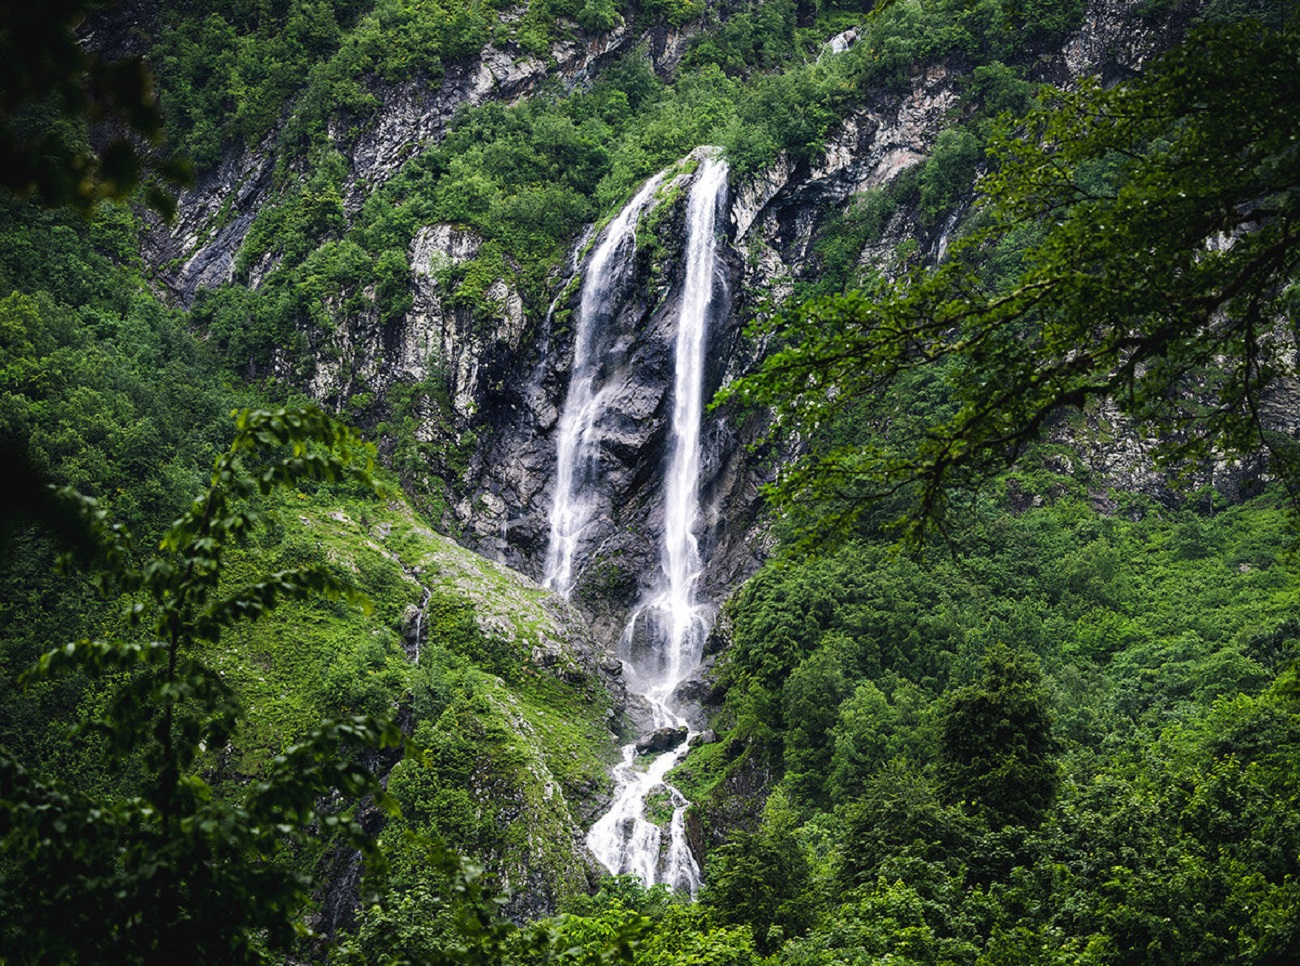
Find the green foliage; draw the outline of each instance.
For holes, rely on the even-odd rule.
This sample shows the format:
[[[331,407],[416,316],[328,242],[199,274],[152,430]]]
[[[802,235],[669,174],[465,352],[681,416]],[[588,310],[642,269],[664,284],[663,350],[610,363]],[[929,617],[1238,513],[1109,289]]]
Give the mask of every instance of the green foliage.
[[[681,26],[704,13],[705,6],[702,0],[645,0],[640,6],[650,17],[664,21],[674,26]]]
[[[982,227],[968,234],[937,269],[917,268],[895,283],[810,304],[784,321],[785,347],[770,357],[763,372],[730,387],[729,398],[775,407],[786,430],[810,434],[864,400],[884,397],[915,369],[941,362],[958,406],[912,433],[821,452],[784,475],[773,493],[786,506],[815,499],[818,489],[846,494],[832,515],[850,524],[874,498],[903,494],[903,535],[917,542],[943,523],[949,500],[1018,454],[1061,407],[1110,397],[1160,445],[1165,466],[1187,465],[1215,453],[1267,453],[1275,470],[1289,480],[1296,473],[1294,446],[1265,427],[1258,403],[1267,388],[1293,372],[1291,339],[1274,324],[1291,313],[1297,245],[1289,229],[1296,200],[1294,80],[1295,24],[1275,32],[1250,23],[1202,29],[1136,79],[1109,89],[1085,82],[1077,92],[1046,92],[1033,115],[996,137],[991,150],[996,168],[983,182]],[[1009,242],[1023,242],[1027,223],[1045,226],[1015,260],[990,273],[987,254]],[[948,193],[946,166],[931,173],[931,212]],[[969,159],[971,137],[950,132],[944,154]],[[1277,76],[1279,84],[1260,85],[1256,78]]]
[[[963,632],[946,611],[944,586],[935,575],[908,561],[890,561],[883,549],[858,545],[799,566],[769,568],[747,584],[735,603],[735,644],[725,673],[735,684],[753,684],[777,693],[806,656],[823,642],[835,644],[854,677],[896,670],[916,680],[928,679],[942,668],[941,652],[955,650]]]
[[[663,915],[654,920],[654,927],[636,947],[631,961],[636,966],[754,966],[761,962],[749,929],[742,926],[718,926],[707,909],[678,902],[669,906]]]
[[[794,834],[797,823],[793,810],[778,791],[768,801],[761,830],[754,833],[736,832],[728,843],[711,851],[707,874],[708,889],[701,901],[713,909],[721,922],[749,924],[753,932],[755,948],[764,956],[780,946],[784,938],[795,937],[811,925],[811,910],[803,897],[811,878],[808,860]]]
[[[199,292],[189,318],[205,331],[231,367],[242,374],[253,376],[270,370],[275,350],[294,343],[292,307],[285,299],[274,305],[268,305],[247,289],[229,287]]]
[[[162,103],[173,135],[200,167],[209,167],[219,160],[224,143],[238,139],[250,145],[259,143],[282,116],[286,100],[299,90],[312,64],[330,58],[343,41],[343,30],[363,7],[357,0],[291,0],[285,3],[243,4],[232,10],[229,5],[206,2],[184,17],[172,10],[152,55],[162,88]]]
[[[890,762],[875,773],[866,785],[862,795],[846,809],[842,851],[836,871],[836,881],[841,887],[869,886],[882,874],[890,860],[904,857],[935,863],[964,856],[969,848],[973,831],[972,824],[958,809],[943,804],[933,783],[913,765],[900,758]]]
[[[426,964],[441,966],[499,963],[503,945],[513,932],[495,913],[492,899],[483,888],[480,869],[474,866],[447,860],[448,853],[438,842],[413,837],[403,843],[405,850],[418,855],[426,872],[423,883],[416,888],[368,905],[363,909],[353,934],[345,939],[331,957],[331,963],[395,966]]]
[[[827,789],[834,800],[843,801],[858,797],[863,781],[886,761],[891,750],[891,739],[897,723],[898,711],[872,681],[866,680],[859,684],[848,698],[841,702],[836,712],[836,720],[831,732],[833,743]]]
[[[1022,21],[1025,29],[1029,34],[1045,40],[1060,40],[1083,21],[1086,5],[1082,0],[1027,0],[1012,5],[1013,16]]]
[[[425,607],[428,641],[440,648],[465,658],[484,670],[510,680],[518,679],[520,656],[505,638],[484,633],[480,628],[472,604],[459,597],[444,593],[433,594]]]
[[[347,170],[343,157],[334,151],[313,158],[310,175],[304,183],[294,185],[280,203],[263,209],[251,226],[236,261],[236,271],[245,272],[267,254],[276,254],[294,263],[300,262],[320,244],[337,236],[345,226],[341,188]]]
[[[796,4],[791,0],[757,0],[730,12],[717,29],[705,33],[693,43],[684,60],[687,65],[713,64],[732,75],[749,73],[752,69],[769,70],[791,59],[796,52]]]
[[[137,245],[143,229],[128,207],[100,203],[90,216],[6,202],[0,214],[0,337],[5,361],[0,368],[0,438],[15,464],[16,492],[10,508],[35,510],[35,521],[54,524],[58,539],[87,552],[86,533],[38,484],[46,480],[77,488],[94,498],[147,547],[155,544],[168,523],[186,510],[230,436],[227,414],[247,397],[223,382],[215,354],[189,332],[179,315],[156,302],[143,283]],[[0,572],[0,671],[11,687],[0,711],[0,734],[16,766],[39,778],[56,773],[83,790],[120,789],[139,778],[129,763],[106,773],[103,743],[92,734],[74,742],[50,721],[78,723],[109,699],[107,679],[74,671],[19,687],[13,683],[54,642],[125,634],[116,610],[98,598],[82,573],[56,573],[57,543],[28,519],[15,525],[11,511],[0,536],[5,566]]]
[[[4,861],[0,896],[5,912],[5,947],[16,961],[66,960],[140,962],[194,954],[213,962],[245,962],[293,942],[298,911],[309,894],[312,880],[268,859],[302,845],[315,828],[345,835],[354,847],[372,851],[371,841],[347,814],[319,804],[326,793],[384,796],[373,776],[350,752],[359,747],[395,746],[403,739],[392,722],[365,716],[326,722],[275,759],[267,775],[234,799],[216,795],[197,765],[204,748],[224,746],[233,735],[242,710],[232,690],[213,669],[210,653],[227,627],[241,620],[255,621],[285,600],[314,596],[351,597],[354,593],[326,570],[310,566],[280,571],[253,583],[231,587],[223,578],[226,551],[248,536],[261,517],[249,500],[278,488],[348,476],[369,482],[369,462],[356,437],[314,409],[241,412],[234,441],[213,469],[210,488],[166,531],[161,555],[138,567],[132,563],[129,539],[92,500],[65,488],[61,498],[77,506],[99,542],[100,563],[92,581],[104,593],[126,595],[129,637],[80,640],[47,652],[26,676],[33,683],[77,672],[112,680],[107,706],[78,729],[102,738],[109,763],[132,763],[142,777],[134,794],[97,796],[65,781],[27,769],[6,752],[0,758]]]
[[[973,803],[987,815],[990,825],[1035,825],[1049,805],[1060,777],[1053,754],[1058,750],[1039,670],[1028,656],[1001,645],[985,653],[980,682],[952,692],[945,701],[940,720],[940,757],[939,776],[952,800]]]
[[[288,121],[276,136],[283,163],[325,146],[330,127],[350,141],[379,102],[372,90],[377,80],[390,84],[416,79],[434,86],[442,80],[445,66],[475,55],[491,41],[502,47],[515,42],[527,53],[544,56],[560,32],[556,21],[569,16],[587,30],[608,30],[616,24],[624,5],[614,0],[535,0],[525,5],[522,17],[502,22],[498,0],[451,2],[447,0],[385,0],[372,4],[349,0],[289,0],[267,4],[248,4],[238,11],[218,3],[199,3],[194,10],[171,10],[151,56],[158,68],[169,125],[199,167],[210,167],[220,159],[223,145],[238,140],[251,147],[262,142],[289,111]],[[675,6],[669,18],[681,22]]]
[[[920,210],[923,223],[933,224],[941,220],[959,199],[969,194],[982,151],[978,138],[972,132],[960,127],[950,127],[941,132],[931,155],[922,170],[920,178]]]
[[[927,903],[914,887],[899,880],[891,882],[883,878],[875,886],[855,891],[836,909],[832,919],[805,939],[793,941],[783,950],[779,962],[804,966],[823,966],[843,962],[883,962],[920,966],[924,964],[969,962],[974,949],[971,943],[943,934],[942,920],[933,903]]]
[[[354,521],[313,499],[282,501],[248,545],[204,558],[226,578],[207,599],[156,568],[162,611],[188,600],[195,661],[179,660],[170,691],[164,655],[88,605],[83,586],[52,587],[49,546],[23,532],[3,601],[5,671],[29,663],[43,635],[127,643],[75,647],[4,705],[1,727],[22,749],[6,758],[2,791],[24,823],[60,812],[92,831],[75,840],[3,827],[14,843],[1,862],[6,940],[65,897],[52,877],[98,874],[129,889],[84,903],[62,934],[29,931],[57,959],[68,943],[169,931],[191,956],[247,958],[284,945],[316,852],[298,823],[314,813],[348,840],[357,830],[318,793],[369,789],[361,771],[333,771],[335,751],[381,735],[356,722],[304,733],[320,707],[376,717],[401,700],[426,752],[400,761],[387,788],[406,810],[383,831],[390,874],[368,895],[339,961],[569,963],[927,962],[1286,962],[1297,941],[1295,762],[1295,579],[1278,510],[1267,500],[1205,517],[1107,493],[1086,470],[1060,470],[1060,447],[1038,447],[984,493],[958,489],[967,553],[900,560],[876,544],[878,529],[917,495],[903,484],[936,426],[976,427],[961,443],[1006,442],[1000,413],[1060,401],[1060,368],[1037,382],[1022,363],[1025,343],[1087,360],[1098,337],[1098,291],[1083,277],[1026,302],[1025,287],[1077,254],[1084,275],[1107,266],[1089,228],[1117,230],[1135,261],[1119,275],[1144,281],[1145,255],[1191,223],[1195,257],[1134,297],[1141,323],[1169,323],[1154,300],[1203,294],[1262,277],[1243,261],[1281,245],[1270,279],[1289,277],[1288,77],[1241,28],[1114,90],[1051,94],[1016,139],[989,119],[1028,108],[1025,71],[1082,16],[1079,2],[883,3],[848,54],[813,58],[809,41],[852,21],[817,4],[819,35],[796,27],[814,11],[779,0],[734,4],[694,40],[677,76],[664,80],[633,55],[576,88],[461,112],[443,144],[415,154],[394,179],[350,212],[346,152],[391,82],[439,83],[445,65],[491,42],[543,56],[568,17],[587,30],[607,30],[632,8],[604,0],[533,2],[507,23],[494,3],[205,0],[167,11],[156,58],[173,127],[205,165],[231,141],[260,142],[280,122],[277,202],[261,211],[238,262],[262,282],[204,293],[190,319],[209,339],[201,344],[139,288],[135,218],[111,208],[90,226],[14,207],[0,255],[0,417],[51,476],[85,485],[142,533],[180,512],[223,442],[211,416],[231,406],[211,350],[239,375],[266,376],[275,357],[303,363],[302,332],[323,344],[358,312],[389,322],[410,307],[408,252],[417,229],[439,219],[472,227],[483,239],[477,259],[438,275],[449,304],[491,313],[487,290],[503,279],[537,311],[576,232],[700,142],[723,144],[739,178],[787,153],[808,161],[837,120],[883,89],[909,90],[917,65],[969,66],[963,127],[943,133],[927,163],[822,225],[814,242],[820,273],[798,296],[872,292],[821,304],[785,333],[794,378],[771,392],[840,485],[829,495],[805,474],[808,515],[863,507],[852,479],[890,480],[845,547],[766,568],[732,605],[736,643],[724,660],[723,740],[695,749],[676,773],[707,841],[755,813],[754,795],[776,783],[761,824],[712,849],[703,904],[694,907],[616,879],[588,898],[560,810],[604,781],[600,689],[526,666],[534,601],[484,577],[467,592],[449,548]],[[349,401],[434,518],[475,437],[454,432],[445,381],[434,359],[426,383]],[[949,276],[980,302],[975,322],[942,313],[941,282],[890,287],[856,264],[903,204],[937,227],[962,199],[992,137],[988,187],[1001,209],[976,214]],[[494,915],[488,895],[499,881],[449,857],[439,833],[504,869],[521,857],[556,881],[569,914],[516,932]],[[915,294],[940,361],[887,356],[887,381],[855,357],[863,324]],[[1218,302],[1199,318],[1219,349],[1241,344],[1240,327],[1290,304],[1263,284],[1254,303]],[[341,589],[346,576],[379,604],[369,624],[337,605],[329,614],[282,596]],[[177,916],[123,917],[121,904],[180,884]],[[705,14],[699,4],[651,2],[635,13],[678,25]],[[1151,198],[1180,219],[1195,203],[1220,212],[1198,223],[1153,219],[1132,209]],[[1212,76],[1211,111],[1181,98],[1180,73]],[[1238,38],[1255,80],[1227,76],[1222,38]],[[851,392],[807,335],[849,352]],[[158,801],[192,836],[162,848]],[[1021,394],[991,416],[978,408],[990,384]],[[1223,141],[1244,170],[1226,181],[1211,163]],[[50,718],[83,723],[76,746],[48,733]],[[223,945],[204,947],[192,935],[222,914]],[[1053,297],[1091,315],[1055,327]],[[174,706],[170,759],[152,726]],[[421,605],[418,666],[401,654]],[[1244,239],[1231,249],[1199,244],[1227,227]],[[1258,355],[1244,383],[1285,367]],[[163,858],[152,880],[126,874],[149,863],[148,846]],[[215,855],[226,893],[203,892]],[[1118,515],[1098,517],[1089,500],[1113,499]],[[228,831],[251,817],[268,819],[243,838]],[[1169,374],[1158,350],[1141,373]],[[1218,409],[1186,414],[1214,430]],[[805,522],[792,517],[776,527],[788,540]],[[1222,388],[1194,364],[1181,374]],[[1037,139],[1059,144],[1047,168]],[[888,269],[906,272],[915,242]],[[415,410],[436,438],[415,437]],[[255,889],[271,902],[249,913]]]
[[[1217,962],[1231,955],[1263,963],[1293,942],[1297,908],[1293,810],[1296,712],[1294,677],[1277,673],[1294,659],[1295,563],[1267,550],[1266,533],[1285,540],[1285,510],[1277,494],[1206,516],[1133,501],[1122,516],[1100,516],[1063,489],[1054,504],[1020,513],[990,496],[970,524],[961,560],[940,553],[917,561],[878,551],[881,538],[768,565],[734,601],[734,643],[726,658],[727,705],[715,725],[736,724],[719,742],[692,750],[675,772],[710,835],[742,816],[728,790],[773,767],[771,808],[786,822],[728,834],[728,844],[710,849],[704,898],[723,922],[751,925],[760,949],[790,963],[871,962],[885,957],[914,962]],[[792,927],[771,925],[795,908],[805,917]],[[1266,561],[1267,572],[1239,565],[1246,557]],[[915,637],[902,632],[922,619],[932,622]],[[782,752],[764,759],[755,753],[764,745]]]
[[[835,748],[831,733],[837,722],[837,709],[850,692],[843,669],[845,661],[844,652],[850,651],[852,644],[846,640],[839,647],[823,638],[823,646],[799,664],[782,687],[782,712],[786,727],[784,746],[786,776],[792,793],[798,800],[822,804],[826,801],[824,782],[831,769],[831,761]]]
[[[992,134],[1002,117],[1019,118],[1025,115],[1032,106],[1033,86],[1021,77],[1021,71],[1000,61],[995,61],[977,67],[971,72],[969,97],[980,106],[980,119],[979,128],[982,135]]]
[[[916,167],[907,170],[883,187],[866,191],[854,198],[843,212],[832,214],[822,223],[814,247],[818,262],[816,274],[812,280],[797,282],[794,299],[800,301],[824,295],[839,294],[850,288],[869,283],[874,271],[858,264],[865,247],[881,241],[891,219],[902,206],[915,202],[917,183]]]
[[[461,476],[467,467],[476,439],[471,432],[457,438],[446,420],[452,409],[442,366],[430,363],[428,376],[420,383],[399,385],[389,390],[387,402],[389,419],[377,424],[375,432],[387,442],[383,452],[391,469],[397,474],[407,495],[427,519],[444,526],[447,513],[447,483]],[[432,440],[425,438],[431,426],[441,431]],[[436,470],[443,467],[446,471],[446,479]]]
[[[261,879],[249,887],[269,901],[256,920],[277,929],[277,882],[293,885],[291,927],[317,877],[337,875],[337,864],[317,863],[328,839],[333,853],[351,854],[355,830],[346,805],[374,787],[377,755],[351,756],[357,741],[338,742],[311,726],[323,713],[349,722],[390,717],[409,686],[411,720],[425,747],[410,747],[385,784],[409,815],[383,817],[363,804],[359,817],[369,839],[381,834],[387,874],[367,881],[357,927],[336,954],[346,961],[500,962],[508,945],[522,944],[547,963],[564,949],[528,942],[499,917],[500,902],[490,898],[500,880],[460,861],[433,833],[440,827],[494,863],[526,849],[535,868],[546,869],[564,895],[579,888],[567,866],[570,838],[557,789],[594,788],[605,775],[603,705],[586,682],[576,687],[534,674],[510,692],[472,664],[492,660],[478,645],[492,640],[474,625],[473,611],[459,594],[492,577],[490,601],[521,590],[485,563],[477,579],[473,555],[417,527],[408,507],[374,507],[335,482],[315,493],[263,498],[246,541],[227,541],[220,551],[219,614],[252,614],[274,596],[277,606],[257,619],[214,627],[199,607],[194,620],[221,638],[194,643],[194,662],[239,721],[224,740],[210,733],[224,719],[198,715],[200,693],[184,705],[196,714],[177,717],[177,727],[197,728],[182,786],[209,789],[211,802],[236,812],[229,822],[215,804],[197,809],[201,819],[218,817],[217,837],[249,813],[250,790],[283,781],[297,768],[311,785],[290,821],[273,813],[253,844]],[[29,681],[29,688],[66,702],[65,718],[84,722],[71,752],[59,730],[38,719],[51,758],[30,747],[5,759],[28,776],[58,773],[96,804],[138,800],[150,781],[143,749],[114,758],[98,722],[119,729],[121,720],[157,720],[144,678],[66,673]],[[17,861],[24,838],[0,858],[7,922],[26,923],[40,911],[17,907],[25,883],[53,897],[52,873]],[[375,603],[368,617],[337,604],[331,611],[283,595],[309,579],[325,587],[364,589]],[[418,668],[410,667],[398,636],[422,595],[405,575],[413,571],[443,590],[431,595]],[[527,813],[528,837],[522,838],[495,808],[481,819],[472,796],[454,793],[471,775],[489,801]],[[329,791],[298,747],[321,749],[328,777],[356,766],[370,785]],[[293,930],[249,934],[252,952],[229,954],[239,962],[261,955],[269,941],[298,942]],[[536,621],[541,605],[513,599],[512,620]],[[254,484],[278,470],[241,452]],[[119,923],[137,888],[106,912],[100,923]],[[115,834],[127,842],[142,829],[138,821]],[[157,836],[143,835],[140,850],[157,846]],[[194,873],[186,870],[180,888],[186,897]],[[18,735],[9,712],[4,723],[6,736]],[[219,861],[244,862],[237,848]],[[227,931],[238,946],[240,931],[227,921]],[[307,450],[303,473],[318,462]],[[87,928],[88,943],[107,933]],[[188,674],[192,664],[181,659],[177,672]],[[441,626],[441,647],[429,621]],[[49,695],[58,686],[72,694]]]
[[[146,293],[133,247],[141,227],[128,208],[101,204],[92,218],[8,204],[0,215],[0,316],[0,437],[8,453],[27,461],[35,478],[72,486],[93,497],[148,545],[154,544],[169,522],[185,510],[229,439],[228,412],[246,400],[244,393],[223,383],[216,353],[187,330],[183,320]],[[94,635],[105,609],[81,579],[53,576],[54,547],[44,534],[25,526],[5,529],[3,551],[8,564],[0,574],[2,624],[0,666],[10,682],[56,640]],[[62,768],[75,770],[78,753],[45,725],[46,720],[73,720],[83,685],[73,676],[11,693],[0,714],[5,740],[31,764],[58,758]]]

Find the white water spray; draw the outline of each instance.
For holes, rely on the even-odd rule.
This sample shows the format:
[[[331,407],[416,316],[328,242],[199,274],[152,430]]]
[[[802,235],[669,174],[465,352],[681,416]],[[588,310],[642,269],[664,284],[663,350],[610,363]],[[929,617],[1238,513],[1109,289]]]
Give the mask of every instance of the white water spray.
[[[699,664],[709,625],[709,608],[696,600],[696,587],[703,567],[695,531],[699,518],[700,446],[707,336],[713,306],[718,255],[717,215],[727,187],[727,165],[710,153],[702,157],[687,204],[686,275],[676,333],[674,397],[671,447],[665,483],[665,515],[661,551],[661,575],[656,589],[631,613],[621,644],[630,690],[643,695],[652,709],[655,728],[687,728],[687,722],[672,705],[672,692]],[[645,771],[636,769],[637,750],[634,743],[623,748],[624,761],[613,770],[617,789],[610,810],[591,828],[586,841],[599,860],[615,874],[634,873],[648,885],[662,883],[694,894],[700,883],[700,871],[687,842],[684,814],[690,802],[662,779],[688,750],[687,740],[653,760]],[[646,799],[656,789],[665,789],[672,807],[667,848],[662,847],[662,830],[646,817]]]
[[[662,179],[658,176],[649,180],[609,224],[587,262],[579,300],[570,383],[558,425],[557,476],[550,517],[550,532],[543,584],[568,599],[574,584],[574,563],[595,510],[590,484],[599,452],[595,431],[598,419],[604,407],[599,379],[601,372],[600,331],[616,307],[615,298],[621,274],[631,260],[624,255],[635,248],[635,231],[639,215],[651,200]]]

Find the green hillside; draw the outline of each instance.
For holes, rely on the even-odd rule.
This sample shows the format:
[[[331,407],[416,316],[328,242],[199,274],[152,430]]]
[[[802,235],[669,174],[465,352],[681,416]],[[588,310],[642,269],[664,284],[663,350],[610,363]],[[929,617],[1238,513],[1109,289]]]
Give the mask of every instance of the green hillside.
[[[0,519],[0,963],[259,962],[779,966],[1290,963],[1300,959],[1300,563],[1296,557],[1300,27],[1287,5],[1248,2],[671,0],[215,0],[67,3],[0,25],[0,433],[14,491]],[[734,330],[718,337],[702,547],[744,548],[709,576],[718,612],[704,671],[688,688],[701,731],[668,779],[690,800],[685,832],[704,879],[697,897],[605,873],[584,840],[616,789],[611,772],[642,713],[614,661],[624,607],[645,585],[609,561],[658,539],[648,515],[569,602],[500,560],[540,573],[554,449],[585,253],[639,185],[710,144],[731,166],[722,273]],[[684,194],[679,183],[631,232],[627,303],[652,321],[680,280]],[[630,480],[659,480],[666,436],[610,445]],[[642,384],[643,428],[672,409]],[[733,512],[727,494],[762,492],[763,511]],[[611,371],[635,357],[637,331],[609,351]],[[673,811],[663,787],[649,805],[661,825]]]

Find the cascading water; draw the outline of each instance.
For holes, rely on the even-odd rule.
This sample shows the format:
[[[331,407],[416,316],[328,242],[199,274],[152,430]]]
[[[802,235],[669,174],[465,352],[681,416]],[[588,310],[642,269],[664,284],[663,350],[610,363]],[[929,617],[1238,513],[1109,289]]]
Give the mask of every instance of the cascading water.
[[[699,518],[700,443],[708,327],[713,307],[718,258],[717,215],[726,193],[728,166],[709,152],[702,157],[687,203],[686,275],[676,333],[672,433],[664,495],[665,515],[661,550],[661,574],[656,588],[633,612],[625,629],[621,646],[631,691],[641,694],[651,706],[655,728],[689,727],[672,703],[673,691],[699,663],[709,625],[709,608],[695,598],[702,565],[695,529]],[[653,760],[644,772],[636,768],[637,749],[634,743],[623,748],[624,761],[614,769],[616,789],[612,808],[591,828],[586,841],[599,860],[615,874],[636,873],[647,885],[662,883],[694,894],[700,883],[700,871],[687,842],[684,814],[690,802],[662,779],[687,751],[686,740]],[[667,792],[673,808],[667,848],[662,847],[662,830],[646,817],[646,798],[659,787]]]
[[[608,225],[587,263],[579,300],[570,383],[558,426],[557,476],[550,517],[550,532],[543,584],[567,599],[574,585],[574,565],[595,509],[590,486],[598,452],[595,428],[604,406],[599,380],[602,358],[600,332],[613,312],[619,279],[631,260],[625,256],[630,248],[634,251],[637,220],[661,182],[661,175],[650,179]]]

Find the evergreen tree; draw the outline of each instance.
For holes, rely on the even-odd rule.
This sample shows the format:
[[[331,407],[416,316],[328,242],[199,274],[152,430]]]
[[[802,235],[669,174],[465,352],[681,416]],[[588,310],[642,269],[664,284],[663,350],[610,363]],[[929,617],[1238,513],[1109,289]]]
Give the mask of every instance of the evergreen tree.
[[[724,924],[751,924],[757,950],[764,956],[779,948],[785,939],[802,934],[811,926],[813,910],[806,894],[811,884],[811,868],[795,835],[797,820],[784,793],[778,790],[769,798],[765,810],[763,826],[758,832],[734,832],[729,842],[711,853],[708,869],[708,887],[703,899],[717,914],[718,921]]]
[[[975,805],[995,827],[1009,824],[1036,825],[1053,799],[1059,778],[1055,755],[1058,748],[1037,663],[1029,656],[998,644],[986,654],[979,682],[953,692],[946,700],[940,723],[940,780],[950,799]]]

